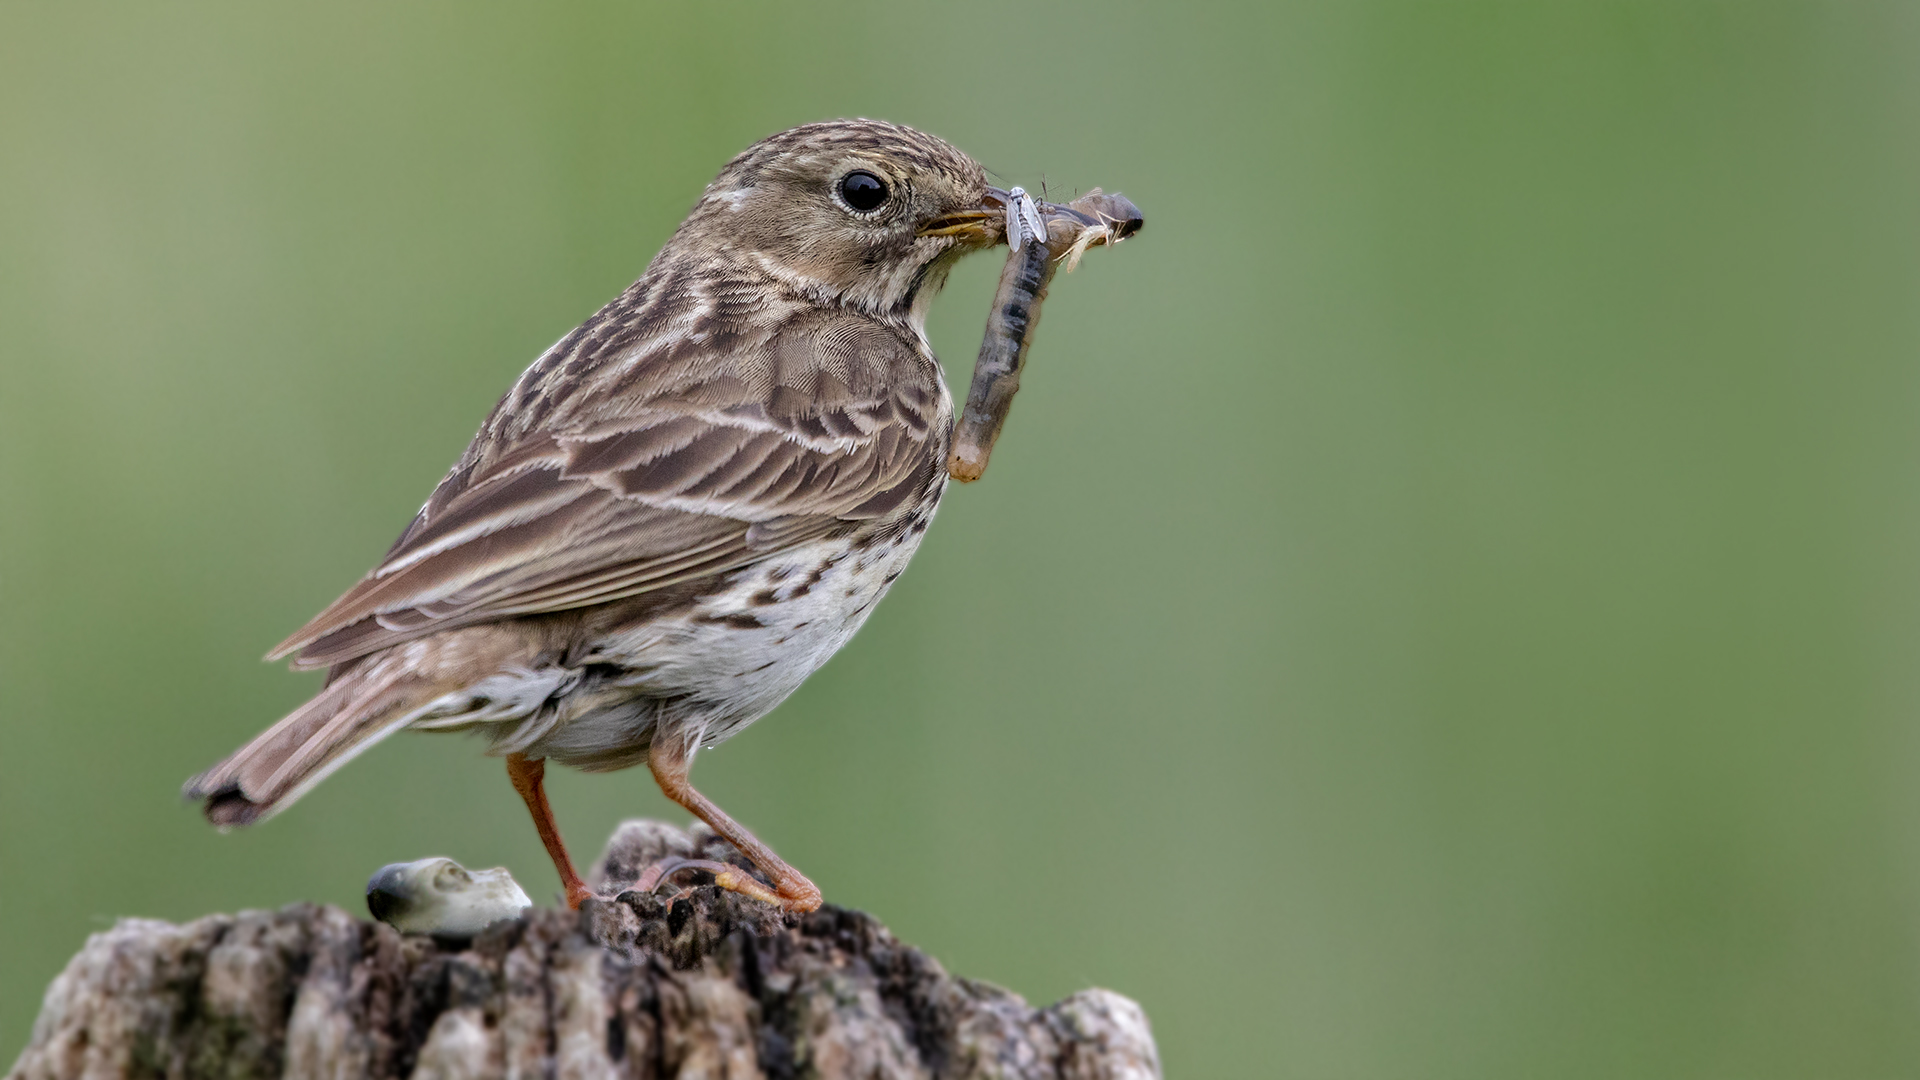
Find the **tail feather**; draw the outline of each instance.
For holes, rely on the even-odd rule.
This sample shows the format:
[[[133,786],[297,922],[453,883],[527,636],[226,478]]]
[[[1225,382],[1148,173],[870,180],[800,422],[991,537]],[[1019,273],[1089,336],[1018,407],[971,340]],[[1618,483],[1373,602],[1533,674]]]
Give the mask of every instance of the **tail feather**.
[[[182,791],[189,800],[204,800],[207,819],[219,826],[245,825],[262,820],[285,808],[334,770],[412,720],[421,707],[433,699],[432,686],[397,663],[359,664],[333,679],[319,694],[259,735],[222,762],[188,781]]]

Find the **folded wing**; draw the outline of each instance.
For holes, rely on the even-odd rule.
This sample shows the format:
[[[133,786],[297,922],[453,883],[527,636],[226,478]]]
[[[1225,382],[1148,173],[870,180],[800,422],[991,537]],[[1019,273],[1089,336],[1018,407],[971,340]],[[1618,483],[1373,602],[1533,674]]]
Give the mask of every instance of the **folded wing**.
[[[548,356],[524,377],[508,401],[539,400],[540,425],[505,437],[489,424],[376,570],[271,653],[271,659],[296,653],[295,667],[326,667],[447,628],[609,602],[745,565],[854,523],[888,518],[909,506],[937,480],[946,438],[945,400],[929,357],[894,329],[862,317],[801,312],[762,337],[734,340],[728,353],[679,339],[629,347],[621,356],[566,372]]]

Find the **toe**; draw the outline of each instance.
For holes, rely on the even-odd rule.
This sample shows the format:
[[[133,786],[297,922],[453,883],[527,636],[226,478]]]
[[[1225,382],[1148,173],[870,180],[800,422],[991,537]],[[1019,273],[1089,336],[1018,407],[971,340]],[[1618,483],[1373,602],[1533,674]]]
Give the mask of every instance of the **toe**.
[[[797,882],[783,882],[779,889],[780,906],[785,910],[804,914],[817,910],[822,906],[823,896],[819,889],[809,881],[802,879]]]

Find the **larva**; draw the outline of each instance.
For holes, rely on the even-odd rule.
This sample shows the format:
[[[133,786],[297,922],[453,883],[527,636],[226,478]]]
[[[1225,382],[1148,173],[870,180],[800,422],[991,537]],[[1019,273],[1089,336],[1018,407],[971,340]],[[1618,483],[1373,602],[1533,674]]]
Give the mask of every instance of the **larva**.
[[[961,417],[955,425],[948,470],[953,479],[968,483],[985,472],[991,451],[1010,410],[1051,278],[1063,263],[1070,273],[1089,247],[1116,244],[1138,232],[1144,221],[1137,207],[1120,195],[1105,195],[1097,188],[1066,205],[1038,202],[1017,186],[1006,192],[1006,228],[1010,254],[1003,267]]]

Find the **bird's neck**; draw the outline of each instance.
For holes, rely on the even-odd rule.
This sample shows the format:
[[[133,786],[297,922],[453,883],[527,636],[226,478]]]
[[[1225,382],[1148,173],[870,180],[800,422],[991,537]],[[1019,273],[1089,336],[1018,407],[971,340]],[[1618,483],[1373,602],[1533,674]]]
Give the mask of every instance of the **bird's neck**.
[[[852,287],[841,287],[798,269],[764,252],[747,252],[742,262],[766,276],[770,283],[797,301],[813,305],[839,307],[896,327],[916,338],[929,358],[932,354],[925,330],[930,305],[946,282],[950,269],[962,252],[949,248],[930,252],[920,261],[904,260],[887,272],[871,274]]]

